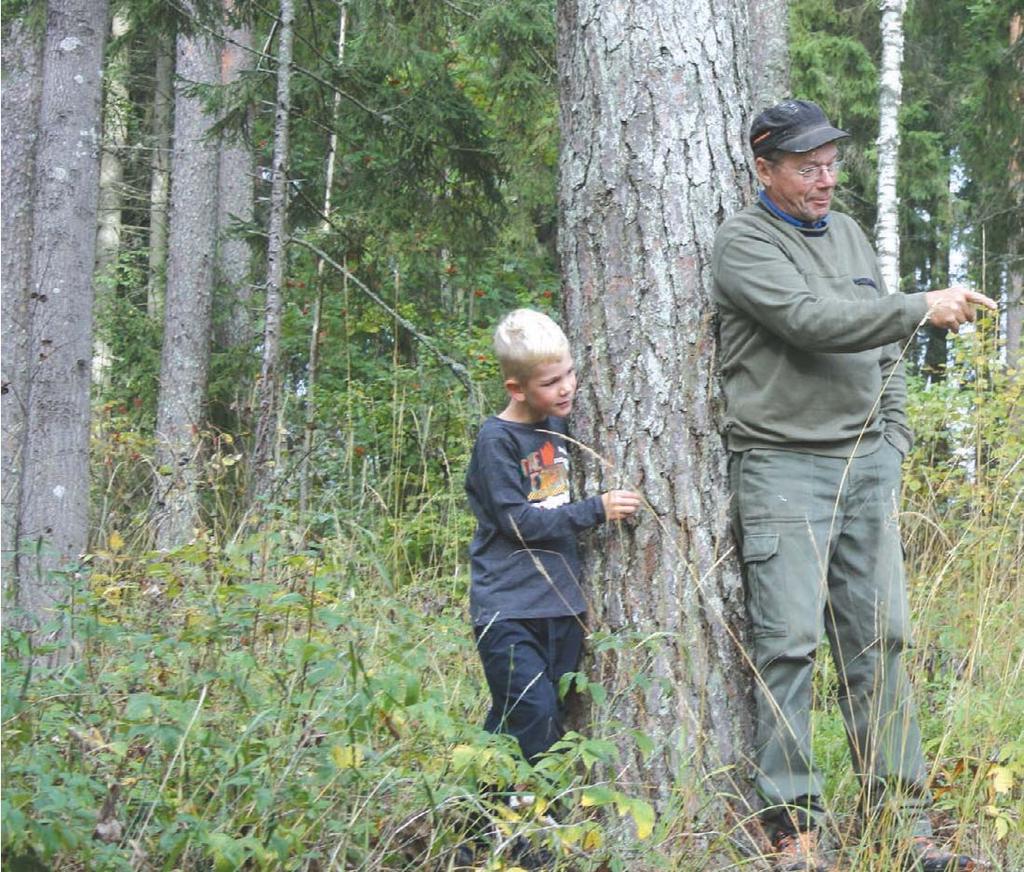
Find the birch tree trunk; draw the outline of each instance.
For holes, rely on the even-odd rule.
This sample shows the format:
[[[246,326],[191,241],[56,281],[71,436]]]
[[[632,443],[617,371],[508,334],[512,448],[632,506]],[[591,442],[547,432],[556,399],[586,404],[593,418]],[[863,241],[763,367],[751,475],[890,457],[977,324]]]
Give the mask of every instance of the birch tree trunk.
[[[752,106],[755,113],[774,105],[789,96],[789,17],[788,0],[759,0],[748,5],[750,36],[749,44],[750,56],[749,71]]]
[[[299,512],[303,515],[309,506],[310,464],[315,444],[316,422],[316,409],[315,392],[318,378],[321,316],[324,293],[324,279],[325,263],[322,258],[317,258],[316,275],[317,286],[310,334],[303,451],[300,466],[299,491]],[[322,210],[324,217],[320,229],[325,235],[330,229],[330,216],[333,206],[333,187],[339,138],[337,131],[341,106],[341,93],[335,90],[332,103],[331,128],[325,165],[325,180]],[[338,38],[336,48],[336,61],[339,68],[344,61],[347,32],[347,0],[339,0]]]
[[[121,248],[123,188],[124,182],[123,159],[128,143],[128,126],[129,98],[127,81],[128,69],[128,52],[123,44],[115,55],[108,59],[104,76],[105,86],[99,190],[98,220],[95,265],[97,304],[101,309],[105,298],[114,292],[113,276],[109,275],[110,268],[117,260]],[[111,363],[111,353],[105,342],[97,339],[93,354],[92,368],[94,384],[103,384]],[[111,24],[111,40],[117,40],[127,36],[130,21],[125,15],[115,12]]]
[[[280,368],[280,331],[283,306],[282,291],[286,253],[286,226],[288,191],[287,171],[289,148],[290,88],[294,12],[292,0],[280,0],[277,86],[267,259],[267,272],[264,311],[263,357],[260,378],[257,388],[257,417],[252,454],[252,496],[257,499],[269,496],[276,474],[274,458],[280,400],[281,375]]]
[[[880,75],[879,104],[877,214],[875,241],[881,273],[889,293],[900,291],[900,251],[897,184],[900,137],[898,119],[902,96],[902,66],[904,43],[903,16],[907,0],[880,0],[882,56]]]
[[[129,103],[127,80],[127,49],[123,46],[108,62],[105,73],[103,140],[101,154],[100,183],[96,253],[96,272],[101,275],[117,258],[120,248],[122,228],[123,174],[122,157],[128,141],[127,118]],[[122,14],[114,14],[111,25],[111,40],[117,40],[127,36],[130,21]]]
[[[616,486],[636,488],[651,504],[637,522],[603,529],[588,550],[592,627],[620,636],[621,644],[603,645],[594,670],[609,692],[609,719],[648,735],[655,748],[646,762],[628,741],[623,743],[624,777],[664,798],[678,778],[692,780],[746,761],[751,735],[750,678],[739,643],[745,621],[741,580],[728,526],[726,455],[719,430],[721,395],[715,367],[716,338],[710,292],[710,259],[716,226],[751,197],[752,180],[744,145],[748,108],[745,4],[643,0],[626,5],[605,0],[561,0],[558,13],[561,127],[559,244],[565,288],[567,324],[582,384],[572,434],[607,462],[607,466],[583,452],[583,484],[588,495]]]
[[[190,540],[198,517],[197,486],[201,470],[202,431],[209,362],[211,309],[217,225],[218,146],[207,137],[214,118],[205,112],[200,98],[186,93],[192,83],[214,84],[220,82],[219,48],[205,36],[178,35],[174,131],[164,327],[157,411],[157,480],[153,518],[156,543],[159,548],[175,547]]]
[[[174,37],[162,33],[157,37],[156,46],[151,141],[152,148],[149,217],[149,237],[147,311],[151,319],[158,320],[162,318],[166,285],[168,222],[168,210],[170,183],[174,58]]]
[[[227,291],[229,310],[224,318],[222,335],[218,336],[218,345],[227,348],[244,348],[251,344],[253,329],[250,307],[252,294],[252,258],[249,242],[230,233],[233,221],[251,222],[253,217],[254,189],[254,159],[252,150],[241,133],[224,136],[220,150],[218,220],[219,247],[218,252],[219,279]],[[252,66],[252,36],[250,27],[228,29],[221,57],[221,79],[224,86],[235,85]],[[225,10],[231,11],[231,0],[225,0]]]
[[[63,0],[48,3],[35,166],[29,314],[28,379],[18,537],[33,547],[22,551],[17,562],[19,608],[34,626],[46,625],[55,617],[54,609],[69,601],[69,577],[59,574],[86,550],[88,533],[90,386],[93,286],[99,165],[99,133],[102,85],[100,76],[107,25],[106,0]]]
[[[1018,235],[1010,240],[1007,282],[1006,325],[1005,336],[1005,354],[1006,368],[1017,373],[1019,378],[1022,362],[1022,321],[1024,321],[1024,252],[1021,239]]]
[[[33,212],[32,207],[35,172],[36,125],[39,112],[43,41],[41,32],[34,31],[22,18],[11,17],[4,20],[2,44],[3,83],[0,95],[2,121],[2,159],[0,165],[2,180],[0,247],[2,266],[0,270],[3,338],[0,382],[2,425],[0,448],[2,455],[2,554],[0,565],[5,595],[14,589],[23,441],[28,385],[28,307],[31,272]]]

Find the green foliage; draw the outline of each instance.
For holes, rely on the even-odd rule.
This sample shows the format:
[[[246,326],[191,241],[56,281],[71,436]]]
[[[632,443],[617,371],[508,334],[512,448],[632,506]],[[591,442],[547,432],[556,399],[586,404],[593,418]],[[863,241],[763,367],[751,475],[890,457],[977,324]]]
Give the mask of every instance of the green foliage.
[[[790,6],[791,35],[790,39],[791,91],[794,96],[819,103],[834,124],[852,134],[849,140],[843,140],[844,173],[836,193],[836,207],[854,216],[864,227],[874,226],[874,207],[877,173],[874,143],[877,136],[878,118],[877,17],[867,14],[866,6],[834,0],[795,0]]]

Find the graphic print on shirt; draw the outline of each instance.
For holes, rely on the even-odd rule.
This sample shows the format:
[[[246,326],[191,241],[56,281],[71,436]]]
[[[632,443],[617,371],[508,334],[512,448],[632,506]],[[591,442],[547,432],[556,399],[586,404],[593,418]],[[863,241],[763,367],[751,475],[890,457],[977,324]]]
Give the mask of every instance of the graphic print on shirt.
[[[527,499],[542,509],[556,508],[570,502],[569,483],[569,461],[567,449],[560,445],[557,449],[550,440],[541,445],[539,449],[520,460],[522,470],[529,482],[530,491]]]

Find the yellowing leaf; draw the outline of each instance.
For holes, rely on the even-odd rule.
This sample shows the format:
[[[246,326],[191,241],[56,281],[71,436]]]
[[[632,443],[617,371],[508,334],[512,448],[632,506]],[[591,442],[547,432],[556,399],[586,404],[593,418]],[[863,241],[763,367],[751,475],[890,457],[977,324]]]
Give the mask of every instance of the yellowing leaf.
[[[554,833],[561,845],[572,846],[579,842],[583,832],[582,828],[578,826],[559,826]]]
[[[602,843],[602,836],[600,830],[595,828],[588,831],[583,838],[582,847],[586,852],[594,851],[601,847]]]
[[[995,765],[989,770],[988,777],[992,779],[992,788],[997,793],[1007,793],[1011,791],[1014,785],[1014,772],[1008,767]]]
[[[621,794],[606,787],[600,786],[596,786],[585,789],[581,798],[580,803],[581,807],[595,807],[602,806],[615,801],[621,797]]]
[[[1010,826],[1009,820],[1005,816],[1001,816],[996,819],[995,825],[996,827],[996,838],[1001,841],[1008,835]]]
[[[653,831],[655,820],[655,813],[653,807],[648,803],[641,800],[635,800],[631,803],[630,812],[636,825],[638,839],[643,840],[649,837]]]
[[[122,549],[125,543],[123,538],[118,531],[114,530],[110,534],[108,538],[108,545],[111,551],[116,553]]]
[[[340,769],[356,769],[362,766],[364,759],[364,754],[362,750],[359,746],[347,745],[336,745],[331,748],[331,756],[336,766]]]
[[[451,752],[451,757],[453,765],[457,770],[464,770],[473,766],[477,758],[477,750],[472,746],[465,744],[455,745]]]

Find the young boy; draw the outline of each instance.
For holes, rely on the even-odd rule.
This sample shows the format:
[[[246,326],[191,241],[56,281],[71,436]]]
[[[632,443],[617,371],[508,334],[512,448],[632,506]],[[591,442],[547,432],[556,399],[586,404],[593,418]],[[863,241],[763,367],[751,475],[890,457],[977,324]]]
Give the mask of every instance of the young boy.
[[[581,586],[576,534],[601,522],[619,520],[636,512],[641,499],[633,492],[615,490],[576,502],[570,500],[568,443],[562,437],[576,390],[576,377],[566,335],[551,318],[534,310],[518,309],[505,316],[495,332],[494,345],[510,401],[504,410],[484,422],[476,441],[466,480],[469,503],[478,523],[471,545],[471,619],[492,701],[484,729],[514,735],[526,759],[532,762],[564,734],[558,690],[561,675],[576,670],[581,653],[586,605]]]

